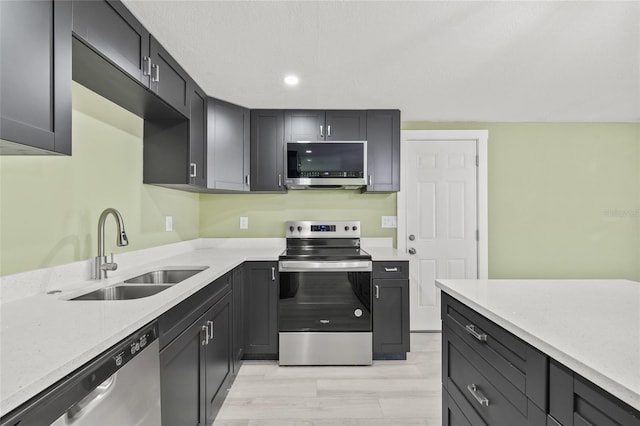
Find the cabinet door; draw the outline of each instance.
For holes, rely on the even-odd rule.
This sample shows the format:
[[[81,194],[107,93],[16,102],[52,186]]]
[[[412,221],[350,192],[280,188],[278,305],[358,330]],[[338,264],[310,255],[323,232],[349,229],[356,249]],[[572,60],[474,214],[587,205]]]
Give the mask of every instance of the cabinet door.
[[[296,110],[294,111],[287,111],[284,113],[285,133],[285,141],[317,141],[324,140],[326,135],[325,116],[325,111],[319,110]]]
[[[247,262],[245,268],[245,354],[270,355],[277,355],[278,349],[277,309],[279,281],[277,267],[277,262]]]
[[[69,33],[71,29],[71,3],[67,1],[0,1],[0,120],[0,154],[51,153],[71,154],[71,38]]]
[[[285,192],[283,181],[284,163],[284,141],[283,137],[284,125],[284,112],[279,110],[251,110],[251,121],[250,154],[251,160],[250,181],[251,191]]]
[[[163,426],[187,425],[198,426],[204,415],[205,408],[203,404],[204,385],[203,374],[201,367],[204,363],[206,322],[210,315],[210,311],[199,318],[180,335],[160,352],[161,378],[161,398],[162,420]]]
[[[396,110],[369,110],[367,114],[367,142],[368,160],[367,164],[368,184],[365,188],[367,192],[398,192],[400,188],[400,112]]]
[[[326,124],[325,137],[326,141],[342,141],[359,140],[357,141],[367,140],[367,118],[366,111],[349,110],[326,111],[325,126]]]
[[[73,0],[73,33],[133,78],[148,87],[149,83],[149,71],[150,62],[144,59],[149,57],[149,33],[121,2],[117,1],[98,0],[92,1],[79,1]]]
[[[168,104],[179,112],[188,117],[189,112],[188,85],[189,78],[186,72],[182,68],[154,37],[150,35],[150,41],[151,73],[149,87],[153,91]]]
[[[206,137],[207,125],[207,97],[203,90],[191,81],[190,108],[189,133],[189,178],[190,184],[202,187],[206,187],[206,169],[205,165],[206,155],[206,147],[207,141]]]
[[[205,390],[206,412],[204,424],[211,424],[220,408],[223,398],[217,398],[220,392],[227,392],[221,387],[231,370],[231,304],[232,296],[228,293],[226,296],[214,305],[206,322],[210,328],[210,337],[205,349]]]
[[[233,342],[233,348],[232,352],[234,373],[237,374],[244,351],[244,292],[243,269],[244,267],[240,266],[233,270],[232,290],[233,298],[233,320],[232,324]]]
[[[408,352],[410,348],[409,315],[409,284],[408,280],[373,279],[373,350],[374,354],[394,353],[399,354]]]
[[[208,188],[239,191],[249,191],[249,110],[234,104],[212,98],[208,99],[207,141],[207,165],[208,171],[207,184]]]

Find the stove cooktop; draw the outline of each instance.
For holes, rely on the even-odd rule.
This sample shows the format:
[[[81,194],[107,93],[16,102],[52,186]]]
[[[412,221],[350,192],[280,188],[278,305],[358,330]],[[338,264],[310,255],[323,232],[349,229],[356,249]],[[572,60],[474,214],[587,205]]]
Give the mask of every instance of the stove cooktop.
[[[371,255],[365,251],[358,247],[350,247],[346,248],[342,247],[336,248],[337,247],[314,248],[310,249],[295,247],[289,247],[279,257],[280,260],[315,260],[328,261],[351,260],[371,260]]]

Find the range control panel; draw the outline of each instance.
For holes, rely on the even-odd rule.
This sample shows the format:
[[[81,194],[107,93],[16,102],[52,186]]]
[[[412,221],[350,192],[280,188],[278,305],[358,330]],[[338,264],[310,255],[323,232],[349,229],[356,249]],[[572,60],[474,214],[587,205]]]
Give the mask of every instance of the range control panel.
[[[286,238],[359,238],[361,233],[360,225],[360,221],[288,221],[285,225]]]

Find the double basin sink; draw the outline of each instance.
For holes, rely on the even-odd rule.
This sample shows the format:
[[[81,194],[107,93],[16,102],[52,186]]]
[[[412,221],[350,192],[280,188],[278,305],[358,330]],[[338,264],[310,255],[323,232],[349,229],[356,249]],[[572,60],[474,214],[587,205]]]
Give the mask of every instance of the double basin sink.
[[[72,301],[93,300],[103,301],[110,300],[126,300],[143,298],[151,296],[161,292],[172,286],[185,280],[208,268],[206,267],[199,267],[195,268],[173,269],[156,270],[125,280],[121,283],[111,286],[93,291],[71,299]]]

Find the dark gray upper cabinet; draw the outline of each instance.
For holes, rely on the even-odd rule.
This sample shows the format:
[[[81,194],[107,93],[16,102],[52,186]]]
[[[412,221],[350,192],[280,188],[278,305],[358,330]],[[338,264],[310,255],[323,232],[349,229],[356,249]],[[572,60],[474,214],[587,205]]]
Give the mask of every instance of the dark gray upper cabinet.
[[[189,184],[204,188],[207,184],[206,175],[206,171],[207,127],[207,97],[203,90],[193,82],[191,82],[190,98],[189,143]]]
[[[250,128],[250,113],[248,109],[218,99],[208,98],[207,141],[207,185],[208,189],[239,191],[248,191],[250,182],[249,172]]]
[[[410,349],[409,308],[409,277],[408,262],[385,262],[380,261],[374,262],[373,271],[373,303],[372,310],[373,346],[374,358],[379,359],[391,358],[396,359],[406,359],[406,354]]]
[[[245,358],[254,358],[277,359],[278,349],[278,332],[277,319],[279,276],[276,262],[248,262],[244,264],[245,295]]]
[[[366,111],[354,110],[331,110],[327,111],[319,110],[294,110],[292,111],[285,111],[285,141],[331,141],[366,140],[367,136]]]
[[[171,106],[186,116],[189,114],[189,104],[188,89],[189,76],[183,69],[153,36],[150,36],[150,54],[151,60],[150,81],[149,85],[150,89]]]
[[[71,39],[70,34],[72,22],[70,1],[0,1],[0,155],[46,154],[71,154]]]
[[[190,108],[189,97],[189,77],[182,68],[121,2],[108,0],[79,1],[75,0],[73,4],[73,30],[75,37],[79,42],[99,56],[103,61],[98,60],[79,46],[74,45],[74,58],[73,79],[138,115],[145,117],[174,118],[164,108],[148,96],[141,88],[148,88],[167,104],[180,114],[188,117]],[[126,76],[139,84],[139,88],[132,85],[122,76]],[[112,72],[111,67],[115,67],[122,75]]]
[[[280,110],[251,110],[250,164],[251,191],[282,192],[286,191],[283,184],[284,162],[284,140],[283,136],[284,126],[284,112]]]
[[[367,192],[398,192],[400,188],[400,110],[368,110],[367,115],[367,141],[368,159],[367,163],[368,185],[363,189]]]
[[[150,61],[150,37],[148,32],[120,1],[83,1],[73,0],[73,32],[95,50],[99,52],[127,74],[145,86],[149,87]]]

